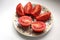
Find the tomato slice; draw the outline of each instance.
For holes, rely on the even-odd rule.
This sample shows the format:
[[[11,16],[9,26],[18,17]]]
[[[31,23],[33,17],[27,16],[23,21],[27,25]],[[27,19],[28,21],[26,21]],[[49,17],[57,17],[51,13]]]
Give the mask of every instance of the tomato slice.
[[[25,27],[29,26],[32,22],[32,18],[28,16],[23,16],[19,18],[18,19],[19,24],[20,24],[24,27]]]
[[[31,14],[32,6],[31,2],[28,2],[25,6],[24,8],[25,14]]]
[[[19,16],[23,16],[24,14],[24,9],[21,3],[19,3],[16,8],[16,14]]]
[[[41,14],[35,18],[37,19],[35,20],[42,21],[46,21],[50,18],[51,14],[50,12],[43,12],[45,13]]]
[[[38,4],[36,5],[35,6],[32,10],[31,14],[35,17],[39,15],[41,11],[41,5]]]
[[[31,26],[33,31],[37,32],[41,32],[45,30],[46,28],[46,24],[44,22],[40,21],[35,21],[37,22],[33,22]]]

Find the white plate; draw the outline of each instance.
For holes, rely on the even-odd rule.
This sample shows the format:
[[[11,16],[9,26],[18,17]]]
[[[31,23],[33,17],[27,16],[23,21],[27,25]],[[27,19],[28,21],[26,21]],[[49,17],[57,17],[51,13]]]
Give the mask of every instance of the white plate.
[[[20,34],[31,37],[36,37],[45,35],[52,27],[53,23],[52,18],[52,14],[51,17],[46,23],[45,21],[46,25],[46,28],[44,32],[40,33],[36,33],[32,31],[30,31],[32,30],[28,28],[28,30],[25,30],[18,26],[19,25],[17,19],[18,21],[18,16],[17,18],[16,13],[14,13],[13,18],[13,24],[15,28]],[[46,7],[42,6],[42,11],[40,12],[49,11]],[[35,5],[34,3],[33,6]]]

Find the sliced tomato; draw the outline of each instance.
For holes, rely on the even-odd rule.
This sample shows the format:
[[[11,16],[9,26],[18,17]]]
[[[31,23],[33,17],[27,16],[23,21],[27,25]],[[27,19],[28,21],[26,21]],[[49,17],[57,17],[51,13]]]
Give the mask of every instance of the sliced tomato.
[[[21,3],[19,3],[16,8],[16,14],[19,16],[23,16],[24,14],[24,9]]]
[[[31,2],[28,2],[25,6],[24,8],[25,14],[30,14],[32,9],[32,6]]]
[[[45,13],[41,14],[35,18],[37,19],[35,20],[42,21],[46,21],[50,18],[51,14],[50,12],[43,12]]]
[[[32,10],[31,14],[35,17],[39,15],[41,11],[41,5],[38,4],[36,5],[35,6]]]
[[[18,19],[19,24],[20,24],[24,27],[28,27],[32,22],[32,18],[28,16],[23,16],[19,18]]]
[[[40,21],[35,21],[37,22],[33,22],[31,26],[33,31],[37,32],[41,32],[45,30],[46,28],[46,24],[44,22]]]

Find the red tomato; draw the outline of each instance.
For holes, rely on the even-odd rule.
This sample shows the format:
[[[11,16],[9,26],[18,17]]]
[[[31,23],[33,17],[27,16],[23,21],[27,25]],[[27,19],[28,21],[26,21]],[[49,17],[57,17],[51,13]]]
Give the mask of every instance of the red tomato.
[[[46,24],[45,23],[40,21],[35,21],[37,22],[33,22],[31,28],[32,26],[32,30],[36,32],[41,32],[45,30],[46,26]]]
[[[24,8],[25,14],[30,14],[32,9],[32,6],[31,2],[28,2],[25,6]]]
[[[35,17],[39,15],[41,11],[41,5],[37,4],[32,10],[31,14]]]
[[[16,12],[18,16],[23,16],[24,14],[24,9],[21,3],[19,3],[16,8]]]
[[[19,24],[20,24],[24,27],[25,27],[29,26],[32,22],[32,18],[28,16],[23,16],[19,18],[18,19]]]
[[[41,14],[35,18],[37,19],[35,20],[42,21],[46,21],[50,18],[51,14],[50,12],[43,12],[45,13]]]

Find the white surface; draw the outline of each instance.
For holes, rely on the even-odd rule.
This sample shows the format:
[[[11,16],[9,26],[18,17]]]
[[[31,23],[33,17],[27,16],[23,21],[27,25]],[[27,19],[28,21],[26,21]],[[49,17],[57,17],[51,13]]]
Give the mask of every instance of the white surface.
[[[54,1],[56,0],[51,1],[53,0],[44,0],[46,1],[42,0],[36,0],[38,1],[35,0],[0,0],[0,40],[60,40],[60,2],[59,4],[60,0]],[[47,9],[48,7],[51,12],[52,12],[54,19],[54,25],[50,32],[44,36],[43,37],[33,38],[22,36],[21,34],[17,33],[13,26],[12,21],[12,16],[15,11],[15,9],[16,5],[20,2],[23,4],[25,4],[29,1],[31,1],[33,3],[39,3],[47,7]]]

